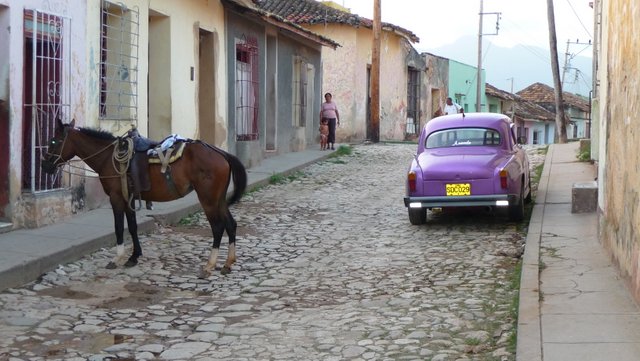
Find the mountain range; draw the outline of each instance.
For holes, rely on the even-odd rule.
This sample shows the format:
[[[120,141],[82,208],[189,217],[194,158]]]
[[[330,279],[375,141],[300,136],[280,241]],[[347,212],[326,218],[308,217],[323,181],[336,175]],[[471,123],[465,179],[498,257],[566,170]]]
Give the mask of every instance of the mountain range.
[[[515,93],[532,84],[538,82],[554,87],[550,60],[550,55],[548,49],[526,45],[517,45],[510,48],[498,46],[492,43],[489,38],[483,37],[482,67],[485,71],[487,82],[500,89]],[[575,46],[569,48],[570,55],[569,70],[566,74],[563,87],[565,91],[584,96],[588,96],[592,86],[592,58],[571,53],[573,51],[579,50],[590,55],[592,50],[591,46]],[[417,51],[424,51],[476,67],[478,62],[477,37],[470,36],[460,38],[453,43],[438,48],[422,50],[416,43]],[[565,59],[566,44],[558,43],[560,72],[562,76]]]

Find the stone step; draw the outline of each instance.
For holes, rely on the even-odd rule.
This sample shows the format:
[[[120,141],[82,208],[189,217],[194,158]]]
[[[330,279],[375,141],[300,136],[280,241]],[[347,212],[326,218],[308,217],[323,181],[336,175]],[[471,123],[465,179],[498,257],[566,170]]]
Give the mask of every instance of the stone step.
[[[572,189],[572,213],[586,213],[595,212],[597,208],[598,194],[598,187],[596,181],[592,181],[590,182],[584,182],[574,183]]]
[[[4,233],[8,232],[12,230],[12,223],[2,222],[0,222],[0,233]]]

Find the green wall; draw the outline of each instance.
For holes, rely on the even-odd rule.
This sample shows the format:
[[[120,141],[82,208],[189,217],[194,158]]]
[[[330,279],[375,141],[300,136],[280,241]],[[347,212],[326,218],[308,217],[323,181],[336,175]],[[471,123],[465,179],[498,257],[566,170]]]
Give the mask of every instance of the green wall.
[[[448,86],[449,92],[448,96],[454,99],[460,105],[464,108],[465,112],[476,112],[477,76],[477,67],[461,63],[454,60],[449,60],[449,77]],[[488,111],[487,101],[484,93],[486,77],[484,69],[482,70],[481,89],[482,93],[481,97],[482,105],[481,111]]]

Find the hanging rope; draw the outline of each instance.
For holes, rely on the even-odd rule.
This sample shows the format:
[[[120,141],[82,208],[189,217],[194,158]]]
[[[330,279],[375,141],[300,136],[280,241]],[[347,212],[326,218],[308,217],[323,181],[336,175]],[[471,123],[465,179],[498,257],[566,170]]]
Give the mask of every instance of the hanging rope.
[[[127,172],[129,165],[134,153],[134,148],[133,139],[129,136],[124,138],[119,138],[119,144],[114,147],[112,160],[114,169],[121,179],[121,185],[123,197],[127,202],[130,208],[130,202],[127,178]],[[121,146],[124,145],[124,148]]]

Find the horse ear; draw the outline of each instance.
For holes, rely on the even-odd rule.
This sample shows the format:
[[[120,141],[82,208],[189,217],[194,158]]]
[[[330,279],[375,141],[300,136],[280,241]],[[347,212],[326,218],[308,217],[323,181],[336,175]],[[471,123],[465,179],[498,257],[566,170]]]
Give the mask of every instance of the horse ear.
[[[73,128],[75,128],[75,118],[73,118],[71,122],[68,124]]]

